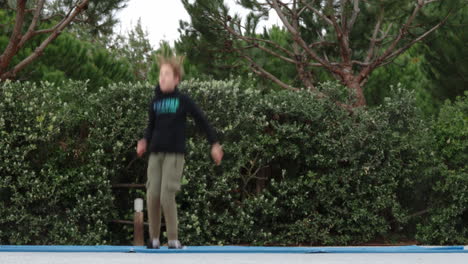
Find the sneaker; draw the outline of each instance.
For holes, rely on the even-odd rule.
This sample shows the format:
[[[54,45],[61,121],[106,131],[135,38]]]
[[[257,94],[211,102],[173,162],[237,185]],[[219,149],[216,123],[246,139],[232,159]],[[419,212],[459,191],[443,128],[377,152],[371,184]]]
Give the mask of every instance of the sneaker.
[[[147,247],[149,249],[159,249],[160,247],[160,243],[159,239],[154,239],[152,240],[148,240]]]
[[[179,240],[169,240],[168,243],[168,248],[171,249],[182,249],[183,247]]]

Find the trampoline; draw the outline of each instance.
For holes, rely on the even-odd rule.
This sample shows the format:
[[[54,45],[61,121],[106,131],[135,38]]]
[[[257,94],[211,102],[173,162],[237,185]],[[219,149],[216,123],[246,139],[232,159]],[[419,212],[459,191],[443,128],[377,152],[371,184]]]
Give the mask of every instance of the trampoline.
[[[188,246],[180,250],[163,247],[159,249],[147,249],[146,247],[130,246],[24,246],[1,245],[0,250],[0,264],[19,264],[23,263],[32,264],[80,264],[84,263],[103,264],[163,263],[180,264],[198,263],[211,264],[239,264],[282,264],[286,263],[295,264],[346,264],[350,263],[357,264],[391,264],[395,263],[402,264],[438,264],[442,263],[459,264],[468,264],[468,246],[390,246],[384,247],[380,246],[370,247],[259,247],[237,246]]]
[[[79,252],[83,253],[88,252],[101,253],[131,253],[172,254],[201,253],[205,254],[214,253],[248,253],[289,254],[346,253],[350,254],[353,253],[468,253],[468,248],[465,246],[419,246],[415,245],[407,246],[385,246],[363,247],[266,247],[244,246],[187,246],[182,249],[169,249],[163,246],[159,249],[148,249],[142,246],[58,246],[26,246],[15,246],[4,245],[0,247],[0,252],[62,252],[75,253]]]

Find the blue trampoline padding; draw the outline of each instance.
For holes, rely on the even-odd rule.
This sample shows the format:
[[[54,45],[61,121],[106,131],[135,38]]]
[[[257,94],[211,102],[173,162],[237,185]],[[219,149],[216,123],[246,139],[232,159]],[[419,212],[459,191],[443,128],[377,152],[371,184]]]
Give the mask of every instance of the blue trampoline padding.
[[[127,246],[80,246],[68,245],[64,246],[60,245],[23,245],[19,246],[5,245],[0,245],[0,252],[111,252],[109,253],[116,252],[130,252],[131,247]]]
[[[183,249],[178,250],[162,247],[159,249],[147,249],[146,247],[122,246],[22,246],[0,245],[0,252],[79,252],[136,253],[226,253],[280,253],[285,254],[294,253],[298,254],[323,253],[468,253],[468,249],[463,246],[447,246],[433,247],[415,246],[396,246],[374,247],[259,247],[237,246],[188,246]]]

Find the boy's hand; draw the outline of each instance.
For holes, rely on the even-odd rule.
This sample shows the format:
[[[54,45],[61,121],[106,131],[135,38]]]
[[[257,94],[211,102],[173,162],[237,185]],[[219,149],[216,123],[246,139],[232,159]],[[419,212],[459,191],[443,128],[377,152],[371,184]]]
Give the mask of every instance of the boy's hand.
[[[137,148],[137,153],[138,157],[141,157],[146,151],[147,146],[147,142],[146,139],[141,139],[138,141]]]
[[[221,145],[218,143],[216,143],[212,145],[211,151],[211,155],[216,165],[220,165],[224,154]]]

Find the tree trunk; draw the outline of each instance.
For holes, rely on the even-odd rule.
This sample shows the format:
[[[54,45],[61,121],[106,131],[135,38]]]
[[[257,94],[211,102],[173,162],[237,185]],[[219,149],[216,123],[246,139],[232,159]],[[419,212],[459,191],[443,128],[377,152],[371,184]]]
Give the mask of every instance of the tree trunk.
[[[359,107],[366,106],[366,100],[364,95],[363,88],[360,81],[359,75],[355,77],[352,73],[352,68],[350,67],[346,67],[346,68],[342,70],[341,76],[343,84],[350,90],[351,94],[355,96],[355,101],[352,105],[352,107]]]
[[[356,101],[353,105],[353,107],[360,107],[365,106],[367,105],[363,90],[363,88],[359,82],[355,80],[352,81],[346,84],[347,87],[353,91],[356,97]]]

